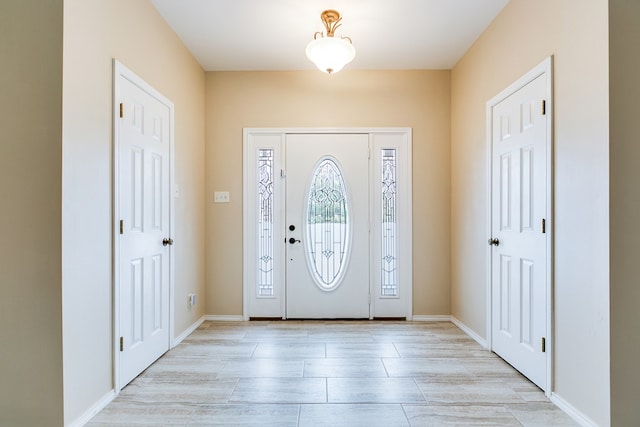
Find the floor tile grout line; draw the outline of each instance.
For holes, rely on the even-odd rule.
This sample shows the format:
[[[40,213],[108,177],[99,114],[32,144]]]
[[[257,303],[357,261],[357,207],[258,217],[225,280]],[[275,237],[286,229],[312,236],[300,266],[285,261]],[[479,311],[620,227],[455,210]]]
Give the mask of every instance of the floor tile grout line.
[[[402,353],[398,350],[396,343],[397,342],[392,342],[392,344],[395,350],[398,355],[399,358],[403,358],[403,357]]]
[[[407,414],[405,406],[407,404],[400,404],[401,407],[403,412],[408,426],[411,426],[411,422],[408,414]]]
[[[324,378],[325,384],[325,404],[329,404],[329,382],[327,377]]]
[[[391,378],[391,376],[384,361],[385,358],[384,357],[380,357],[380,360],[382,364],[384,369],[387,376],[387,378]]]
[[[419,385],[415,377],[412,377],[412,379],[416,387],[420,392],[422,396],[425,401],[426,406],[427,405],[430,403],[429,399],[427,395],[424,391]]]
[[[253,358],[254,355],[258,348],[259,344],[260,343],[255,343],[253,349],[250,354],[248,358],[249,359]]]

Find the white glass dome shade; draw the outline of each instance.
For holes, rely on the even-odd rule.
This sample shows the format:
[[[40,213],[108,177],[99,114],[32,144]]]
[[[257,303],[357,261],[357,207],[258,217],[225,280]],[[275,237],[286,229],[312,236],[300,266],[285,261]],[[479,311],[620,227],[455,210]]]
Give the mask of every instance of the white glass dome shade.
[[[306,55],[316,66],[319,70],[330,74],[340,71],[343,67],[354,59],[355,55],[355,49],[349,39],[334,37],[319,37],[307,44],[306,51]]]

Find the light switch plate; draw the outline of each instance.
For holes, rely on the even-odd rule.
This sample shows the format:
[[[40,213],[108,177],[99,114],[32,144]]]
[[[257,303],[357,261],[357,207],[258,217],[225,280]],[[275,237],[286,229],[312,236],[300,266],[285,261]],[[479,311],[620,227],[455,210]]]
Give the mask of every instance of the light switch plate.
[[[229,203],[230,201],[230,196],[229,192],[216,191],[215,193],[214,191],[214,203]]]

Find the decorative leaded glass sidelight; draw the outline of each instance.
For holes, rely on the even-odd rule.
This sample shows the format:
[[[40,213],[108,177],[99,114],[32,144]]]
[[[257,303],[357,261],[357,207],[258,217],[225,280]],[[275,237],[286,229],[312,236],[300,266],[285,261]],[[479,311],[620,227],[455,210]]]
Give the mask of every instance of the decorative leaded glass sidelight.
[[[307,236],[306,243],[311,274],[318,286],[324,290],[333,290],[339,285],[346,267],[351,224],[347,193],[345,183],[339,165],[331,158],[325,158],[318,165],[313,172],[307,200]]]
[[[381,197],[382,214],[381,262],[381,296],[398,296],[397,268],[397,213],[396,204],[397,200],[396,187],[396,171],[397,161],[395,149],[381,149],[381,161],[382,177],[380,198]]]
[[[258,155],[257,186],[258,208],[257,228],[258,232],[257,257],[257,296],[273,296],[273,265],[274,235],[274,212],[273,197],[274,177],[273,173],[274,167],[274,149],[258,149]]]

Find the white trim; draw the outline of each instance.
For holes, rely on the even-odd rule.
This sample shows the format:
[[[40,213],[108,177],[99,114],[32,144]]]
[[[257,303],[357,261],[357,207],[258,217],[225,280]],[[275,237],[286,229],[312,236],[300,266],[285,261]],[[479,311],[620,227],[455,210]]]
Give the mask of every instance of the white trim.
[[[113,327],[113,381],[115,392],[119,392],[122,387],[119,380],[120,364],[119,339],[120,335],[119,310],[119,261],[120,251],[119,226],[120,212],[119,199],[119,141],[118,137],[120,92],[119,83],[119,77],[125,78],[158,100],[169,109],[169,235],[172,236],[175,229],[174,222],[175,202],[174,198],[175,180],[174,170],[175,110],[173,102],[147,83],[140,77],[117,60],[113,58],[113,102],[112,109],[113,113],[112,122],[113,166],[112,172],[113,180],[113,221],[112,225],[113,247]],[[175,289],[175,272],[173,248],[169,246],[169,327],[167,339],[168,349],[173,348],[175,307],[174,295]]]
[[[452,320],[452,316],[448,315],[414,315],[411,320],[415,322],[451,322]]]
[[[555,107],[553,95],[554,93],[554,59],[552,55],[542,62],[548,76],[547,83],[547,92],[548,104],[546,107],[546,113],[549,118],[549,125],[547,129],[547,210],[546,214],[547,222],[547,287],[547,343],[547,382],[548,386],[546,392],[547,397],[551,397],[553,391],[554,367],[553,363],[555,348],[554,323],[555,319],[554,296],[554,250],[555,246],[554,217],[554,202],[555,198],[554,191],[554,173],[555,169],[553,148],[554,150],[554,121]]]
[[[114,388],[116,392],[120,390],[119,378],[120,366],[120,359],[118,354],[120,325],[119,318],[119,303],[120,293],[119,289],[120,251],[119,238],[118,234],[119,228],[119,214],[120,210],[119,195],[119,176],[117,172],[119,168],[118,119],[119,113],[119,89],[118,78],[121,72],[121,64],[114,59],[113,64],[113,103],[112,107],[113,113],[112,121],[113,167],[112,171],[113,181],[112,193],[113,197],[112,227],[113,245],[113,269],[112,273],[113,281],[113,310],[112,314],[113,318],[113,367],[112,373]]]
[[[557,407],[563,411],[575,421],[579,424],[584,427],[598,427],[597,423],[578,410],[573,406],[566,401],[561,397],[555,393],[551,393],[550,399]]]
[[[79,417],[75,420],[69,424],[69,427],[81,427],[85,425],[103,409],[110,403],[112,402],[117,395],[116,390],[111,390],[101,398]]]
[[[479,335],[474,331],[454,316],[451,316],[451,322],[464,332],[466,334],[473,339],[484,348],[490,350],[490,347],[488,341]]]
[[[200,318],[183,332],[178,336],[173,339],[171,348],[172,348],[178,345],[186,338],[198,328],[205,320],[205,316],[203,316]]]
[[[242,315],[205,315],[204,318],[205,321],[209,321],[230,322],[240,322],[245,321],[244,316]]]
[[[554,319],[553,292],[554,288],[553,283],[554,236],[553,229],[553,132],[554,121],[553,96],[553,56],[547,58],[487,102],[486,107],[486,137],[487,167],[486,174],[487,214],[486,233],[487,239],[491,239],[492,229],[492,200],[491,196],[492,182],[492,108],[506,98],[545,73],[548,77],[545,97],[546,103],[546,115],[548,119],[546,148],[547,152],[546,200],[547,206],[546,212],[547,252],[547,275],[546,280],[547,308],[546,331],[546,386],[544,390],[547,397],[551,396],[553,389],[553,356],[554,348],[553,323]],[[485,259],[487,272],[486,277],[486,344],[487,348],[492,348],[492,277],[491,246],[486,246]]]
[[[485,197],[486,205],[486,231],[487,241],[491,238],[492,232],[492,169],[493,165],[492,158],[493,149],[492,140],[492,109],[487,102],[486,111],[486,172],[485,176],[486,188],[486,193]],[[492,348],[492,258],[492,251],[490,246],[485,252],[485,256],[486,274],[485,278],[486,310],[485,316],[486,328],[486,342],[487,348]]]
[[[387,133],[396,133],[406,131],[412,129],[407,127],[358,127],[336,128],[332,127],[288,128],[282,128],[276,127],[274,128],[244,128],[246,132],[250,133],[273,134],[356,134],[365,134],[376,133],[380,134]]]

